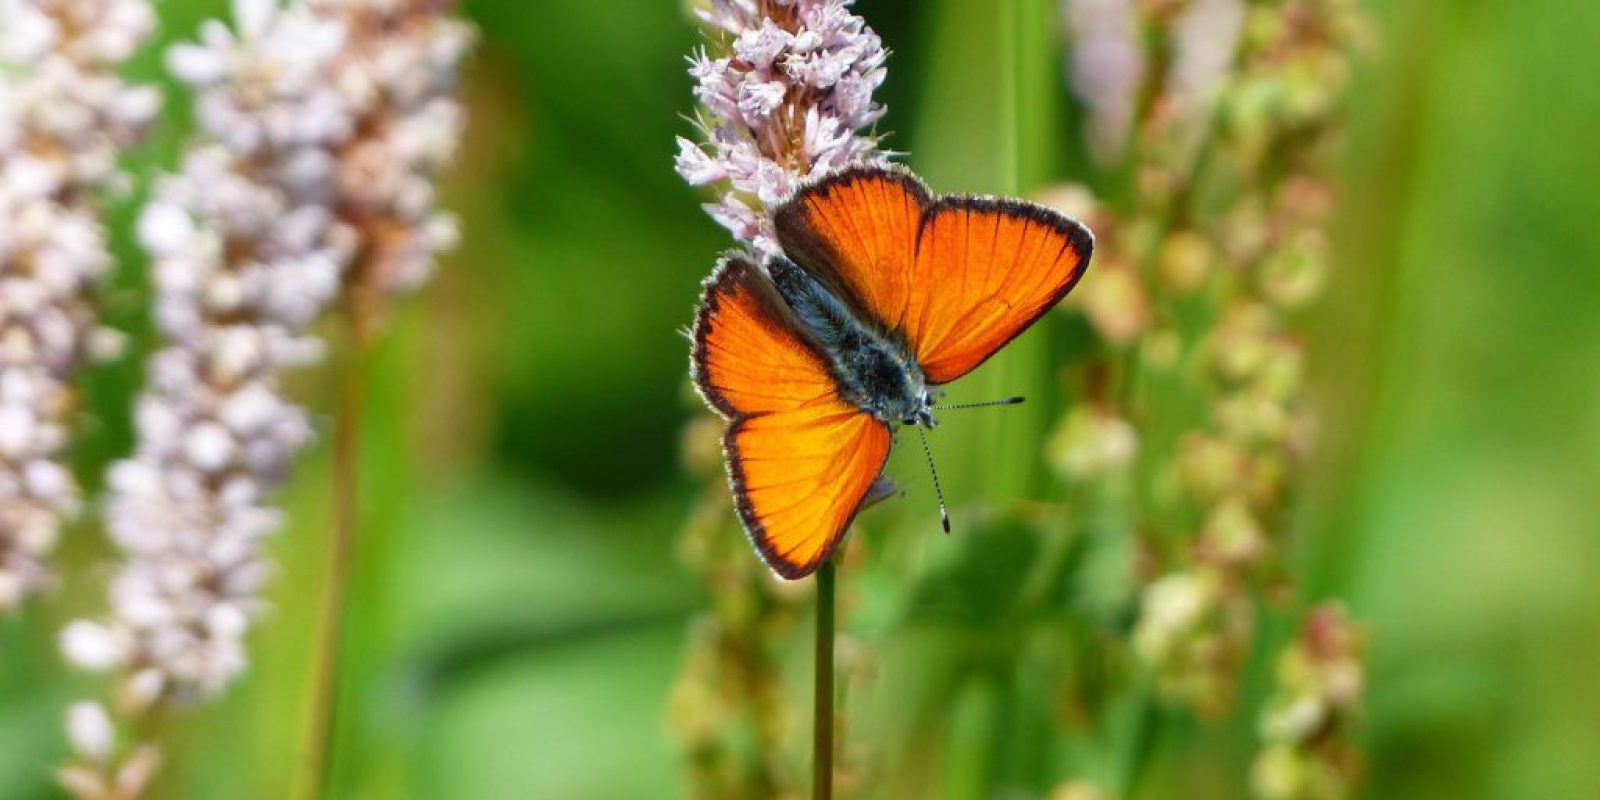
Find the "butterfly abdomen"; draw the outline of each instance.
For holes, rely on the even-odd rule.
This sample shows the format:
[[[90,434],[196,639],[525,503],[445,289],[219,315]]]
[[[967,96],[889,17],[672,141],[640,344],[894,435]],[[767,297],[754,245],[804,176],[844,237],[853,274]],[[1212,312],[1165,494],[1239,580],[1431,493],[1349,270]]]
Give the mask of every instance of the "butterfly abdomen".
[[[792,262],[780,257],[769,262],[768,271],[779,293],[824,352],[838,385],[840,397],[888,423],[917,419],[926,406],[925,381],[919,367],[896,337],[857,317],[847,305],[816,280]]]

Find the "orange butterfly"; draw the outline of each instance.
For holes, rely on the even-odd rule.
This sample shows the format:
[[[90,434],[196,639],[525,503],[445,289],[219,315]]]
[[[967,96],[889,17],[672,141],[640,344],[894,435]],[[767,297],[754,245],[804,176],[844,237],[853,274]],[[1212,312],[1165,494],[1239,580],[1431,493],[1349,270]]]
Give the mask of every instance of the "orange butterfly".
[[[813,572],[833,550],[876,484],[890,449],[893,423],[934,427],[935,390],[976,368],[1060,301],[1082,276],[1091,256],[1094,238],[1084,226],[1048,209],[1021,201],[965,196],[934,197],[917,177],[904,168],[852,168],[809,185],[774,213],[782,255],[769,259],[763,270],[742,255],[726,256],[705,284],[693,332],[692,376],[705,401],[730,422],[723,443],[737,512],[760,557],[781,577],[795,580]]]

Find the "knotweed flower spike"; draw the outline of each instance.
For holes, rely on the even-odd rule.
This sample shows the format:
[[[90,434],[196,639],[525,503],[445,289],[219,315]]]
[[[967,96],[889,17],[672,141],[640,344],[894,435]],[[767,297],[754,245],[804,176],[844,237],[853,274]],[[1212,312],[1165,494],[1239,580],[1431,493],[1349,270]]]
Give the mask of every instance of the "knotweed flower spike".
[[[294,456],[313,438],[307,414],[281,392],[283,373],[318,361],[324,348],[308,329],[353,280],[374,296],[402,291],[423,281],[435,253],[453,239],[453,227],[433,210],[433,175],[455,149],[461,113],[447,93],[471,37],[465,25],[442,18],[444,4],[419,0],[306,0],[281,6],[274,0],[236,0],[232,27],[214,19],[201,27],[199,42],[172,47],[166,60],[175,77],[195,90],[196,134],[177,173],[161,179],[137,226],[140,242],[150,257],[161,349],[151,357],[136,411],[137,452],[111,468],[105,526],[126,560],[112,581],[108,618],[74,623],[61,636],[68,659],[87,669],[117,671],[115,717],[135,717],[160,701],[206,698],[224,689],[247,665],[244,635],[262,609],[259,591],[272,572],[260,546],[282,523],[272,496],[288,477]],[[79,744],[78,761],[63,771],[63,782],[79,796],[132,795],[154,761],[139,748],[119,767],[118,753]]]
[[[1113,0],[1065,0],[1066,15],[1072,22],[1074,84],[1089,113],[1088,137],[1102,155],[1132,152],[1133,193],[1124,207],[1100,211],[1103,270],[1082,303],[1089,323],[1114,352],[1138,352],[1140,370],[1183,381],[1205,408],[1207,421],[1175,435],[1142,430],[1136,457],[1152,478],[1149,529],[1163,528],[1142,541],[1149,570],[1131,646],[1166,698],[1210,717],[1228,713],[1252,641],[1256,600],[1283,595],[1282,563],[1295,463],[1308,447],[1310,421],[1304,394],[1305,354],[1287,312],[1311,300],[1317,292],[1328,249],[1324,231],[1336,188],[1327,177],[1328,155],[1342,124],[1342,111],[1335,99],[1363,37],[1363,15],[1351,0],[1203,0],[1140,2]],[[1077,410],[1062,421],[1048,455],[1068,480],[1088,479],[1093,430]],[[1199,318],[1178,311],[1203,295],[1212,309]],[[1163,75],[1144,75],[1146,63],[1165,63]],[[1151,398],[1144,417],[1169,413]]]
[[[678,138],[677,172],[693,186],[715,186],[720,200],[706,206],[708,214],[764,256],[777,251],[768,210],[787,199],[805,179],[859,163],[881,163],[885,158],[871,129],[885,111],[872,95],[884,79],[887,54],[878,36],[849,9],[854,0],[711,0],[696,11],[716,39],[713,52],[703,49],[689,60],[702,113],[697,121],[702,141]]]
[[[324,18],[339,20],[347,29],[346,47],[335,65],[334,84],[340,87],[356,123],[334,166],[338,218],[359,237],[361,252],[346,276],[345,287],[359,326],[369,328],[382,320],[384,302],[420,288],[429,278],[437,255],[454,247],[459,236],[454,216],[437,208],[438,174],[455,159],[466,117],[457,93],[459,66],[476,38],[472,26],[447,14],[456,4],[454,0],[309,0],[308,5]]]
[[[137,141],[158,109],[160,97],[152,87],[128,85],[115,72],[153,30],[154,16],[146,0],[0,0],[0,612],[7,611],[48,583],[50,572],[44,560],[79,505],[79,490],[60,456],[70,437],[75,404],[70,382],[83,365],[119,350],[120,337],[100,325],[92,299],[112,267],[98,201],[103,193],[124,188],[116,163],[122,150]]]

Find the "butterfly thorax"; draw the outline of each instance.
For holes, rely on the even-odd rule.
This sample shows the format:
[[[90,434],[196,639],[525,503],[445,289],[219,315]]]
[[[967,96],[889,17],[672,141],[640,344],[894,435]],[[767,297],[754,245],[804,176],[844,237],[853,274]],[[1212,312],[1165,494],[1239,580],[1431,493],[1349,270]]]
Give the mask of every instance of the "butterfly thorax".
[[[902,338],[862,318],[823,285],[792,262],[780,257],[768,263],[768,270],[779,293],[825,355],[841,398],[887,423],[920,423],[933,428],[930,399],[925,376]]]

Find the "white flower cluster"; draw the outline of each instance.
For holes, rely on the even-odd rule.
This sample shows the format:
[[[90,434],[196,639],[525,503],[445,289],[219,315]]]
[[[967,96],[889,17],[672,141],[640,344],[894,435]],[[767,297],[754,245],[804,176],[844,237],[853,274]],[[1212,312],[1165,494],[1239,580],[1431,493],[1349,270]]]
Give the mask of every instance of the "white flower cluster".
[[[387,295],[414,289],[426,281],[436,254],[455,245],[455,220],[435,207],[436,175],[455,157],[464,117],[455,93],[458,64],[474,40],[470,26],[441,13],[454,3],[435,0],[299,0],[280,10],[277,0],[234,0],[235,16],[241,39],[257,42],[242,56],[230,30],[215,21],[202,29],[200,43],[175,47],[168,64],[179,79],[205,90],[196,111],[200,124],[218,143],[239,154],[308,141],[333,145],[295,153],[281,178],[297,190],[315,190],[362,239],[361,279],[366,289]],[[252,85],[269,81],[287,93],[282,96],[257,95]]]
[[[873,93],[884,80],[887,53],[878,36],[848,9],[854,0],[712,0],[699,16],[728,40],[728,52],[714,56],[702,51],[691,59],[690,73],[696,81],[695,95],[704,108],[700,126],[705,142],[678,138],[677,170],[692,186],[721,185],[721,201],[706,206],[708,212],[739,239],[766,253],[776,250],[767,209],[786,200],[805,179],[857,163],[882,160],[870,128],[884,115],[884,107],[873,100]]]
[[[1155,114],[1189,120],[1206,111],[1232,68],[1245,20],[1244,0],[1186,0],[1180,3],[1152,4],[1129,0],[1062,0],[1062,12],[1071,49],[1067,68],[1071,86],[1088,111],[1088,133],[1095,156],[1106,163],[1120,158],[1126,149],[1140,110],[1138,106],[1150,69],[1144,28],[1155,25],[1170,38],[1171,57],[1162,87],[1165,94]]]
[[[340,21],[348,32],[348,43],[331,79],[353,111],[357,127],[339,152],[335,178],[341,217],[360,232],[362,253],[350,286],[377,299],[418,289],[430,276],[436,254],[454,248],[458,237],[455,217],[436,208],[436,189],[439,173],[455,159],[466,117],[456,92],[459,64],[476,40],[472,26],[446,14],[455,0],[305,0],[320,18]]]
[[[1174,53],[1167,80],[1180,114],[1193,114],[1205,110],[1233,67],[1245,21],[1245,3],[1241,0],[1192,0],[1173,25]]]
[[[42,561],[79,505],[78,488],[59,456],[67,442],[74,403],[71,380],[88,361],[115,353],[121,339],[99,324],[92,298],[112,267],[96,196],[123,183],[116,166],[120,151],[139,139],[161,101],[155,89],[123,83],[115,71],[153,30],[154,18],[148,0],[0,0],[0,612],[12,607],[48,582],[49,572]]]
[[[262,606],[258,591],[271,572],[259,545],[280,526],[281,512],[271,504],[298,451],[313,437],[306,414],[281,393],[282,373],[317,360],[324,347],[307,329],[358,277],[370,291],[393,292],[419,284],[453,228],[434,209],[433,177],[454,151],[462,114],[448,92],[472,37],[468,26],[443,16],[447,3],[417,0],[235,0],[233,28],[213,19],[202,26],[198,43],[177,45],[168,54],[169,69],[197,92],[195,111],[200,134],[188,150],[179,172],[161,180],[139,223],[139,239],[153,260],[157,322],[165,344],[149,361],[146,389],[137,407],[138,448],[135,456],[112,467],[106,526],[127,559],[111,585],[111,619],[73,623],[61,636],[67,657],[84,668],[125,672],[119,695],[134,713],[163,696],[205,696],[222,690],[247,664],[243,636]]]
[[[1135,119],[1139,92],[1145,78],[1147,67],[1140,31],[1139,4],[1134,0],[1062,0],[1069,39],[1074,43],[1068,66],[1071,86],[1085,106],[1089,116],[1088,127],[1091,144],[1097,157],[1105,161],[1118,159],[1124,150]]]
[[[1264,705],[1258,724],[1264,746],[1252,766],[1250,779],[1253,795],[1270,800],[1313,797],[1353,797],[1359,774],[1359,762],[1347,738],[1359,721],[1366,683],[1365,634],[1337,603],[1325,603],[1312,608],[1300,634],[1278,656],[1275,693]]]

